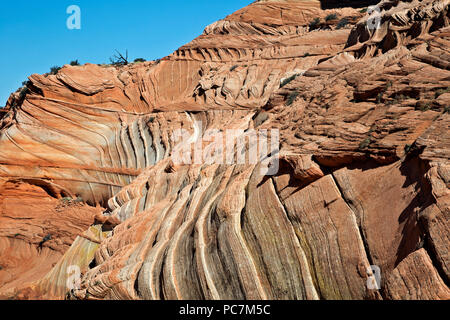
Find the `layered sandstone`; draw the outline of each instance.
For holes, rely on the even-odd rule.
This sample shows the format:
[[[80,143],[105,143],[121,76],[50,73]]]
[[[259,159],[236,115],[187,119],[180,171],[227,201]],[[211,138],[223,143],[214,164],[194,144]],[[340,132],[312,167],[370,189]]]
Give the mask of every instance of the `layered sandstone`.
[[[449,295],[450,115],[450,17],[448,0],[382,1],[379,5],[378,28],[371,28],[372,18],[354,0],[339,8],[334,1],[292,0],[261,0],[207,27],[202,35],[162,60],[121,66],[65,66],[55,75],[32,75],[25,88],[12,95],[0,116],[0,296],[20,298],[125,299],[448,299]],[[264,164],[203,163],[178,164],[175,130],[183,129],[191,135],[188,143],[219,149],[218,141],[207,137],[209,130],[244,132],[280,130],[279,170],[273,176],[263,175]],[[75,290],[68,290],[68,270],[72,265],[81,268],[81,285]],[[381,269],[382,281],[379,289],[368,286],[374,264]],[[48,233],[52,239],[41,243]]]

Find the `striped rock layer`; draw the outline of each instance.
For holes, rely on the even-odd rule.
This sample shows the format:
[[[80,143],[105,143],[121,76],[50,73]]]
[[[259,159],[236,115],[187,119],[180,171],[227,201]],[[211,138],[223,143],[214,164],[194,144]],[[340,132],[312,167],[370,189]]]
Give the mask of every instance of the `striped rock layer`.
[[[12,94],[0,116],[0,298],[82,299],[449,299],[450,135],[450,0],[381,1],[376,8],[377,29],[371,27],[374,17],[364,10],[372,1],[260,0],[207,27],[202,35],[162,60],[118,66],[93,65],[65,66],[55,75],[31,75],[25,87]],[[264,163],[202,162],[179,163],[179,142],[173,132],[182,129],[190,135],[187,143],[217,150],[222,144],[210,136],[211,129],[224,134],[229,129],[242,136],[251,132],[279,133],[278,171],[273,175],[264,175]],[[73,287],[71,280],[78,270],[80,277]],[[253,152],[251,142],[245,143],[246,151]]]

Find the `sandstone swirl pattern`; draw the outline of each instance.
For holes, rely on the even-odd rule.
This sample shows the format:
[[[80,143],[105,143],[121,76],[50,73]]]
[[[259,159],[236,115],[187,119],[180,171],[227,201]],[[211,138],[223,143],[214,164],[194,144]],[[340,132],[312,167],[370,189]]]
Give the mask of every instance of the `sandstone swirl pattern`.
[[[202,35],[162,60],[117,67],[92,65],[66,66],[56,75],[31,75],[26,87],[12,95],[0,116],[0,297],[71,299],[449,299],[450,131],[450,4],[449,0],[399,1],[387,0],[380,2],[380,28],[367,28],[369,16],[353,1],[341,9],[334,1],[294,0],[261,0],[207,27]],[[180,165],[174,162],[174,130],[183,128],[192,134],[192,143],[203,138],[207,129],[280,130],[280,170],[274,177],[261,175],[261,165],[213,164]],[[83,274],[79,290],[67,289],[68,266],[79,266]],[[373,290],[366,286],[372,264],[382,269],[382,288]],[[25,257],[33,263],[28,269],[17,267]],[[319,25],[310,23],[320,17]],[[42,243],[48,233],[53,237]]]

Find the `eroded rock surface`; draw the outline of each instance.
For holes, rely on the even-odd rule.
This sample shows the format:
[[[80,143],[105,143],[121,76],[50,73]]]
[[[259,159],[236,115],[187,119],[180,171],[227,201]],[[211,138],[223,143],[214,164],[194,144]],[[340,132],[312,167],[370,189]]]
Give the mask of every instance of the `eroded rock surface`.
[[[81,234],[95,222],[95,217],[102,215],[102,209],[90,207],[80,202],[62,198],[58,200],[50,196],[42,187],[22,181],[10,181],[3,184],[0,190],[0,285],[0,298],[10,297],[23,298],[28,296],[21,296],[19,291],[44,277],[56,265],[73,243],[78,234]]]
[[[202,35],[162,60],[121,66],[65,66],[55,75],[32,75],[25,87],[11,96],[0,116],[0,297],[12,298],[91,299],[449,299],[450,133],[450,0],[381,1],[376,10],[361,10],[373,2],[300,0],[258,1],[207,27]],[[209,136],[209,130],[243,132],[280,130],[279,170],[272,176],[263,175],[263,162],[246,165],[231,163],[177,163],[178,141],[173,133],[180,128],[189,133],[189,144],[218,149],[221,144]],[[81,284],[73,290],[68,286],[69,269],[75,265],[81,272]],[[379,287],[367,286],[374,278],[372,265],[382,270]],[[375,17],[379,28],[372,28]]]

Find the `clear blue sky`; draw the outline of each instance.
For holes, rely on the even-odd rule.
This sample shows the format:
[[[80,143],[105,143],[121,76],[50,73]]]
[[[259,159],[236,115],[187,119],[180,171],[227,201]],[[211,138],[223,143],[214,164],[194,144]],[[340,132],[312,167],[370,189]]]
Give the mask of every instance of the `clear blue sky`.
[[[174,0],[167,1],[149,0],[68,0],[42,0],[38,1],[26,0],[1,0],[0,5],[0,39],[2,44],[0,52],[0,107],[4,106],[11,92],[15,91],[28,76],[34,73],[45,73],[54,65],[62,66],[77,58],[82,63],[109,63],[109,57],[113,55],[115,49],[123,52],[128,49],[130,59],[141,58],[152,60],[166,56],[202,33],[204,27],[253,2],[253,0]],[[81,30],[70,30],[65,26],[69,15],[65,12],[69,5],[78,5],[81,10]]]

